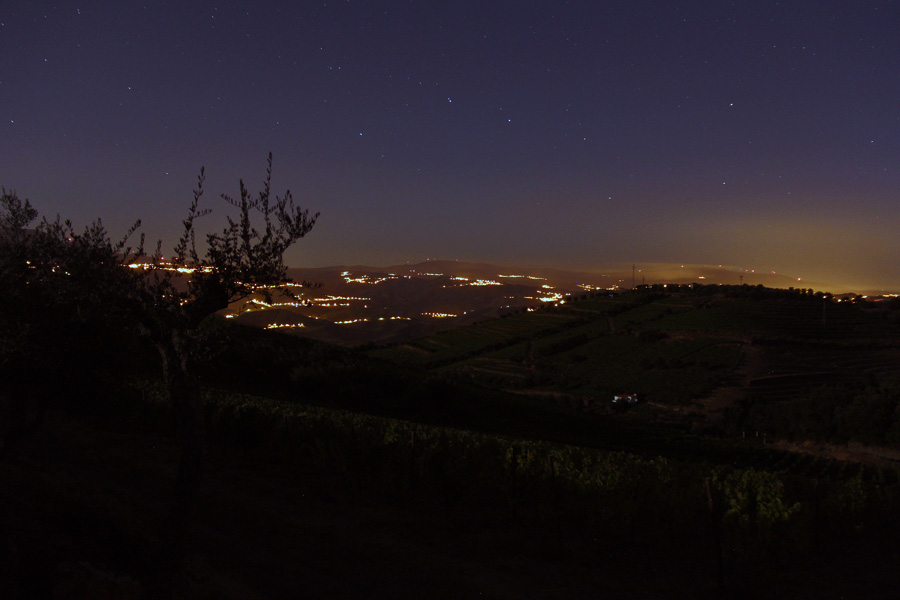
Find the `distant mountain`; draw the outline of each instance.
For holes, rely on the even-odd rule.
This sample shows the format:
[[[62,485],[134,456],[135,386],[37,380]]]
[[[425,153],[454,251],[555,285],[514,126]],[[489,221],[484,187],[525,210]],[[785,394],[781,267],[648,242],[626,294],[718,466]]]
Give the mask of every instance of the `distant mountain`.
[[[657,283],[762,284],[768,287],[829,289],[774,273],[757,273],[732,267],[670,264],[618,265],[603,271],[571,271],[547,268],[526,268],[443,260],[380,267],[363,265],[289,269],[288,274],[296,282],[308,282],[306,286],[298,284],[291,288],[297,298],[281,297],[267,303],[258,295],[230,306],[227,316],[243,323],[266,328],[278,328],[295,334],[344,345],[405,341],[440,331],[562,300],[566,296],[631,289],[633,285]]]
[[[615,287],[606,277],[595,277],[592,284],[581,284],[576,278],[555,276],[551,278],[532,272],[471,263],[429,262],[415,265],[402,265],[387,267],[347,266],[307,269],[289,269],[289,277],[311,285],[291,287],[296,299],[284,297],[266,303],[260,295],[232,305],[227,316],[243,323],[270,328],[278,328],[297,334],[335,343],[354,345],[370,342],[384,343],[420,337],[441,330],[560,300],[567,294],[599,287]]]

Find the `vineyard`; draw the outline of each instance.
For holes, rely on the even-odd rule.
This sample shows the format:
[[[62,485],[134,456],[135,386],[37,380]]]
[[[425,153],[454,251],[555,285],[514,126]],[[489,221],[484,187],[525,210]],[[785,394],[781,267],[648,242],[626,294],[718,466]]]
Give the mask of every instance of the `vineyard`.
[[[475,382],[480,385],[549,400],[601,414],[611,411],[611,397],[632,392],[659,409],[640,408],[641,419],[708,426],[710,418],[721,419],[722,407],[707,408],[704,399],[716,395],[749,398],[761,404],[806,397],[824,386],[850,385],[900,374],[900,328],[889,313],[791,291],[744,287],[721,291],[714,286],[663,293],[659,291],[569,298],[566,303],[452,330],[407,344],[375,350],[373,355],[402,364],[414,364],[435,373]]]
[[[342,492],[357,498],[378,498],[409,505],[436,504],[463,515],[470,510],[536,532],[550,540],[566,539],[601,553],[611,548],[670,547],[689,539],[709,540],[708,520],[713,516],[726,568],[734,569],[778,556],[787,561],[792,555],[836,550],[840,545],[864,540],[886,543],[900,525],[898,471],[773,450],[753,437],[736,446],[729,462],[647,455],[501,436],[313,407],[208,389],[204,401],[213,440],[289,465],[313,467],[318,482],[341,482]],[[149,385],[143,392],[147,420],[165,419],[165,399],[159,389]],[[712,557],[701,551],[702,561]]]

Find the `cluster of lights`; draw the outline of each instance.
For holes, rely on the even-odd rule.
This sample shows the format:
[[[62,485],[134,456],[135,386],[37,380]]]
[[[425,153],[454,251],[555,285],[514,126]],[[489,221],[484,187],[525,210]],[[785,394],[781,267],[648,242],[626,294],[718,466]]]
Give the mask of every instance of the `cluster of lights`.
[[[352,302],[369,301],[371,298],[363,297],[341,296],[328,295],[318,298],[308,298],[306,301],[307,305],[314,305],[318,307],[350,307]]]
[[[339,296],[328,295],[320,298],[306,298],[301,300],[286,302],[275,302],[271,303],[255,298],[250,298],[247,303],[263,308],[272,308],[285,307],[298,308],[306,306],[327,307],[347,307],[351,306],[351,302],[358,301],[367,301],[371,298],[361,297]]]
[[[862,295],[861,298],[867,300],[871,298],[876,301],[880,301],[884,299],[891,298],[895,298],[900,297],[900,294],[892,293],[885,293],[875,297],[871,297],[867,295]]]
[[[333,322],[339,325],[361,323],[359,322],[382,321],[405,320],[412,320],[408,317],[394,316],[389,317],[380,317],[376,319],[362,318],[349,320],[339,321]]]
[[[341,272],[341,274],[346,284],[356,283],[363,284],[376,285],[388,280],[397,278],[397,276],[393,274],[388,274],[388,276],[374,278],[368,275],[364,275],[355,277],[348,271]]]
[[[371,299],[367,297],[339,296],[328,295],[320,298],[314,298],[309,300],[313,302],[344,301],[367,301]]]
[[[274,290],[290,287],[296,287],[300,288],[309,287],[307,284],[294,282],[286,282],[286,283],[266,285],[260,284],[242,284],[253,290],[269,290],[276,289]]]
[[[493,280],[482,279],[478,279],[470,282],[466,285],[477,286],[493,286],[502,285],[501,283]]]
[[[296,301],[298,302],[281,302],[277,303],[265,304],[266,307],[282,307],[286,306],[291,307],[300,307],[304,305],[303,302]],[[263,304],[265,303],[260,302],[256,303]]]
[[[527,275],[520,275],[510,274],[512,275],[505,274],[501,274],[497,277],[504,278],[516,278],[520,279],[541,280],[545,280],[546,278]]]
[[[372,298],[364,297],[327,295],[319,298],[306,298],[302,301],[271,303],[253,298],[247,302],[262,308],[315,306],[320,307],[350,307],[352,302],[368,301]],[[212,267],[193,267],[177,266],[171,263],[137,263],[128,265],[132,268],[167,270],[181,273],[212,272]],[[343,271],[341,275],[345,283],[376,285],[389,279],[406,278],[414,278],[409,275],[400,276],[390,273],[385,276],[375,277],[368,275],[353,276],[350,271]],[[555,291],[553,286],[543,283],[541,295],[536,297],[526,296],[522,298],[549,303],[564,304],[563,294]],[[447,287],[470,286],[493,286],[504,285],[500,282],[490,279],[472,279],[460,276],[450,276],[449,279],[457,283]],[[392,316],[375,319],[361,318],[333,322],[339,325],[346,325],[373,321],[400,320],[412,320],[408,317]],[[247,284],[252,290],[275,289],[289,287],[307,287],[302,283],[289,283],[270,285]],[[292,329],[305,327],[304,323],[271,323],[266,326],[267,329]],[[508,279],[523,279],[541,281],[547,278],[521,274],[499,274],[497,278]],[[424,312],[420,315],[431,318],[457,318],[458,314],[438,312]],[[600,290],[616,290],[620,286],[604,287],[587,284],[577,284],[579,288],[589,291]],[[444,273],[436,273],[411,271],[415,276],[436,277],[446,277]],[[536,307],[527,307],[525,311],[534,312]],[[237,314],[227,314],[225,318],[234,318]],[[516,296],[507,296],[510,300]]]
[[[543,302],[559,302],[564,298],[563,294],[556,292],[550,292],[552,293],[547,293],[541,296],[533,297],[535,296],[523,296],[523,299],[532,300],[537,300]]]
[[[303,302],[298,301],[292,302],[285,302],[269,303],[259,299],[254,298],[250,298],[246,303],[257,305],[264,308],[291,307],[301,307],[304,305]]]
[[[212,272],[214,269],[210,266],[198,267],[176,266],[172,263],[166,262],[162,262],[158,263],[132,263],[126,266],[135,269],[172,271],[186,274],[190,274],[199,271],[206,273]]]
[[[501,283],[493,280],[483,279],[469,280],[465,278],[453,278],[459,281],[464,281],[466,282],[456,286],[442,286],[445,287],[478,286],[493,286],[504,285]]]
[[[301,323],[285,324],[275,323],[271,323],[266,325],[266,329],[291,329],[304,328],[305,324]]]

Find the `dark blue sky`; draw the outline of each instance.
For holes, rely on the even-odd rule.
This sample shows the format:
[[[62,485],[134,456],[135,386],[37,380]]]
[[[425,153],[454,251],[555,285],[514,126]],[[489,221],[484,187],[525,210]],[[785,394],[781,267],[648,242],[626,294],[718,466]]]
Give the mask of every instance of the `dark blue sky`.
[[[900,289],[900,5],[896,2],[711,2],[629,1],[515,2],[458,0],[453,2],[22,2],[0,7],[0,184],[26,195],[45,214],[61,213],[81,224],[100,216],[115,235],[140,217],[149,236],[173,245],[200,165],[207,166],[207,227],[218,228],[226,208],[218,193],[235,194],[239,177],[258,190],[269,150],[275,154],[275,189],[290,188],[299,202],[323,214],[315,230],[288,255],[292,265],[390,264],[429,257],[598,269],[615,262],[679,262],[736,265],[850,286]]]

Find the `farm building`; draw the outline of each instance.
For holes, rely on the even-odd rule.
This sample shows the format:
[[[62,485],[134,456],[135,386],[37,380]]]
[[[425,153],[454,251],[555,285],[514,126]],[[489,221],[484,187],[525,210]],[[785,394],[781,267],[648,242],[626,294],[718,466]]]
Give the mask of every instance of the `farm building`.
[[[639,394],[620,394],[613,396],[613,403],[625,403],[630,405],[635,404],[639,401]]]

